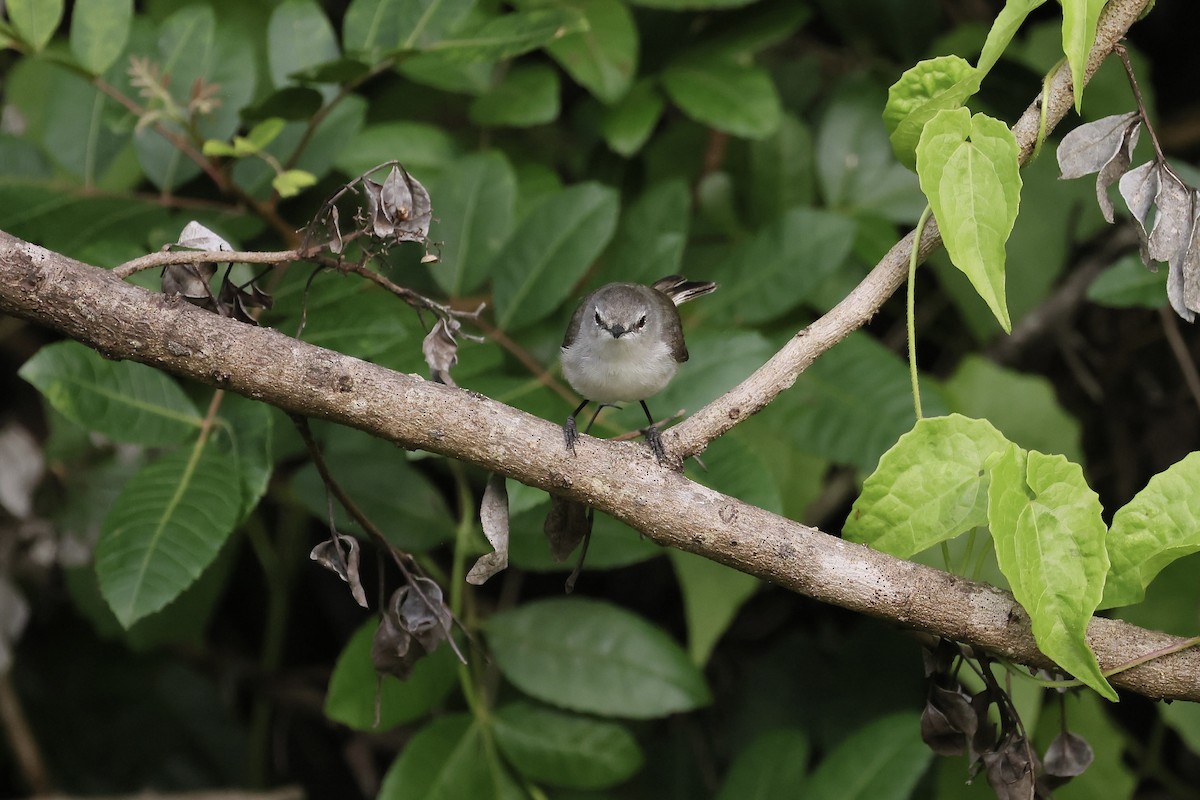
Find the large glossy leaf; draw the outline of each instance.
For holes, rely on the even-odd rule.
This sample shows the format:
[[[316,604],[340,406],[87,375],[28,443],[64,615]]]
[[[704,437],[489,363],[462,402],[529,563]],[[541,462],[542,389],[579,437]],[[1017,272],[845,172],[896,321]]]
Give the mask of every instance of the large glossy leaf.
[[[761,734],[742,749],[733,762],[717,796],[717,800],[773,800],[784,797],[800,797],[806,781],[810,748],[808,737],[800,729],[784,728]]]
[[[762,68],[729,61],[686,61],[670,64],[661,77],[664,89],[672,101],[689,116],[701,123],[734,135],[757,139],[772,135],[778,127],[782,116],[780,97],[769,72]]]
[[[1021,182],[1017,146],[1011,131],[1001,122],[981,114],[972,117],[967,108],[951,111],[939,111],[924,127],[917,150],[917,167],[922,189],[928,198],[951,260],[971,281],[1006,332],[1012,329],[1005,295],[1005,244],[1016,220],[1020,199]]]
[[[706,276],[721,283],[719,291],[703,301],[707,312],[745,325],[769,321],[805,302],[822,282],[841,268],[853,245],[855,226],[852,220],[843,215],[815,209],[795,208],[785,213],[751,239],[738,246]],[[745,280],[747,274],[754,274],[754,280]]]
[[[96,568],[102,592],[121,624],[126,627],[165,606],[191,585],[210,564],[236,523],[241,507],[241,481],[237,473],[212,445],[201,447],[185,447],[168,454],[138,472],[118,498],[105,519],[96,549]]]
[[[429,46],[426,50],[443,55],[448,61],[457,63],[488,62],[511,58],[547,45],[566,36],[587,30],[587,21],[575,8],[562,7],[558,8],[546,8],[507,14],[487,20],[476,26],[459,31]]]
[[[1101,607],[1107,608],[1138,603],[1144,598],[1146,588],[1162,569],[1177,559],[1200,551],[1200,498],[1195,489],[1200,478],[1200,453],[1192,453],[1165,471],[1154,476],[1130,502],[1116,512],[1108,535],[1107,546],[1111,567]]]
[[[46,346],[21,367],[19,374],[40,390],[54,408],[68,418],[90,430],[95,430],[115,440],[150,445],[162,445],[176,443],[197,432],[202,420],[195,406],[174,380],[157,370],[137,363],[108,361],[94,351],[79,343],[67,341]]]
[[[1105,548],[1106,529],[1098,497],[1086,484],[1080,467],[1061,456],[1050,456],[1011,445],[994,461],[989,473],[988,518],[999,566],[1008,580],[1013,593],[1031,618],[1033,634],[1040,649],[1064,669],[1110,700],[1118,699],[1115,692],[1107,682],[1086,639],[1087,626],[1101,601],[1110,560]]]
[[[905,800],[910,797],[914,787],[927,768],[933,754],[921,739],[918,715],[906,713],[883,717],[865,726],[844,740],[821,761],[805,786],[804,800]]]
[[[274,86],[281,87],[291,82],[291,76],[311,67],[334,60],[340,55],[337,39],[331,24],[318,3],[313,0],[283,0],[272,13],[267,30],[268,58],[271,78]]]
[[[667,180],[655,184],[622,211],[620,223],[606,253],[605,262],[619,266],[619,279],[637,282],[651,283],[661,277],[679,272],[689,229],[691,198],[686,184],[680,180]]]
[[[482,800],[520,800],[525,797],[498,759],[488,757],[483,732],[468,714],[453,714],[439,718],[419,730],[406,743],[401,753],[384,777],[376,800],[461,800],[465,798],[478,798]]]
[[[72,53],[81,66],[93,74],[102,74],[120,57],[128,40],[133,13],[133,0],[76,0],[71,18],[70,41]]]
[[[408,678],[404,682],[391,675],[383,676],[379,682],[370,656],[378,620],[372,618],[359,627],[339,655],[329,682],[324,704],[324,713],[330,719],[358,730],[386,731],[402,723],[418,719],[440,705],[457,681],[453,654],[449,647],[442,647],[417,662]],[[376,705],[378,701],[378,724],[376,724]]]
[[[516,176],[507,158],[497,151],[469,155],[453,163],[430,187],[437,220],[432,228],[431,237],[444,242],[440,263],[431,266],[433,277],[448,295],[461,296],[477,289],[489,276],[491,262],[512,233],[517,195]]]
[[[428,187],[455,159],[459,149],[450,134],[438,126],[417,122],[386,122],[364,126],[350,142],[335,153],[335,165],[349,176],[357,176],[378,165],[393,159],[400,161],[407,171]],[[443,198],[437,197],[439,216],[443,216],[441,205]]]
[[[604,602],[577,598],[536,601],[494,616],[487,625],[488,641],[500,670],[509,681],[533,697],[564,708],[606,716],[653,718],[696,708],[711,702],[703,677],[683,650],[665,633],[634,614]]]
[[[647,78],[636,82],[623,97],[605,109],[600,125],[602,134],[611,149],[624,156],[629,156],[639,151],[653,131],[666,104],[655,83]]]
[[[843,528],[843,537],[872,547],[900,558],[906,558],[973,528],[987,525],[987,484],[984,465],[989,457],[1003,450],[1009,442],[988,421],[955,415],[922,419],[880,458],[878,469],[867,478]]]
[[[518,701],[502,707],[495,712],[493,730],[497,744],[507,760],[526,778],[556,786],[584,790],[608,788],[626,780],[641,768],[643,761],[641,749],[632,734],[621,724],[563,712]]]
[[[492,263],[494,296],[497,324],[503,329],[514,330],[543,318],[558,308],[606,245],[615,231],[619,205],[617,192],[594,181],[577,185],[543,198],[531,211]]]
[[[560,105],[559,100],[560,87],[558,73],[552,66],[543,64],[515,66],[507,72],[502,81],[488,92],[477,97],[470,106],[469,115],[472,122],[484,126],[529,127],[551,122],[558,117]]]
[[[638,56],[638,35],[633,16],[627,6],[619,0],[561,0],[565,5],[580,10],[587,22],[587,30],[578,34],[562,38],[550,44],[546,49],[576,82],[588,89],[596,98],[606,103],[614,102],[626,93],[637,70]]]
[[[785,115],[776,133],[767,139],[754,141],[749,144],[750,169],[752,182],[747,188],[745,202],[751,222],[768,223],[794,208],[813,205],[815,198],[814,138],[810,128],[794,116]]]
[[[64,0],[8,0],[7,5],[8,18],[21,38],[33,47],[34,51],[40,51],[46,46],[61,21],[64,11]]]

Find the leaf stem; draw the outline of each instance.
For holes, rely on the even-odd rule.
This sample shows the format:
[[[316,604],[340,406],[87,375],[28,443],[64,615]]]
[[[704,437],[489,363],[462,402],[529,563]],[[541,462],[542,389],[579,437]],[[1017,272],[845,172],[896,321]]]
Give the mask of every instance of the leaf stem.
[[[916,356],[915,303],[915,276],[919,261],[919,247],[925,227],[932,213],[931,206],[927,205],[923,211],[916,225],[910,257],[907,284],[907,297],[906,312],[908,343],[908,355],[915,415],[917,420],[923,419]]]

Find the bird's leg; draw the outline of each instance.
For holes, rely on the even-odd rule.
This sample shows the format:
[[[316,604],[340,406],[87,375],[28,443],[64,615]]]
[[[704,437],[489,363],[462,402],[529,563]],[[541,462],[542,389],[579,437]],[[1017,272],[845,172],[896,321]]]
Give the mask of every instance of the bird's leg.
[[[644,400],[641,400],[640,404],[645,414],[649,424],[643,431],[648,445],[656,457],[660,465],[666,462],[666,455],[665,448],[662,442],[660,434],[656,426],[653,418]]]
[[[565,594],[571,594],[584,564],[590,541],[591,534],[594,522],[594,508],[589,506],[584,517],[582,547],[578,561],[565,583]]]
[[[585,398],[568,418],[563,427],[564,439],[566,447],[573,455],[575,452],[575,443],[579,437],[576,424],[576,417],[587,406],[590,401]]]

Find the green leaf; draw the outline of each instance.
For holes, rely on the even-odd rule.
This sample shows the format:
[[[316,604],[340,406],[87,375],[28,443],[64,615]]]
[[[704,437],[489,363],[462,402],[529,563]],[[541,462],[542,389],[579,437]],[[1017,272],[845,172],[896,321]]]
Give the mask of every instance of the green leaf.
[[[586,182],[545,197],[538,202],[493,261],[490,270],[494,277],[494,302],[498,327],[511,331],[544,318],[558,308],[603,249],[615,231],[619,208],[618,196],[615,190],[595,182]]]
[[[411,737],[384,777],[376,800],[462,800],[466,798],[485,800],[519,800],[526,797],[494,756],[489,758],[483,732],[468,714],[451,714],[435,720],[422,728]]]
[[[630,156],[638,152],[652,133],[662,113],[665,103],[654,82],[648,79],[641,79],[622,98],[605,109],[601,121],[601,132],[610,148],[619,155]]]
[[[115,362],[106,360],[94,351],[79,343],[67,341],[46,346],[20,368],[19,375],[40,390],[53,407],[72,421],[119,441],[150,445],[164,445],[176,443],[197,432],[202,421],[196,407],[173,379],[150,367],[132,362]]]
[[[482,126],[530,127],[554,121],[558,117],[560,106],[558,72],[548,65],[541,64],[515,66],[509,70],[502,81],[490,91],[476,98],[469,107],[469,116],[472,122]]]
[[[926,204],[915,175],[896,160],[879,112],[886,99],[872,84],[852,83],[832,99],[822,118],[817,134],[815,164],[821,192],[828,208],[846,213],[866,213],[884,217],[890,221],[910,224],[916,221]]]
[[[497,61],[514,57],[549,44],[571,34],[587,31],[587,21],[580,12],[572,8],[555,8],[512,13],[490,19],[475,27],[441,40],[428,47],[427,51],[441,54],[451,62],[464,63],[483,61]]]
[[[1150,479],[1146,486],[1127,504],[1115,513],[1106,542],[1111,566],[1101,608],[1138,604],[1144,597],[1146,588],[1162,569],[1177,559],[1200,551],[1200,498],[1195,491],[1200,475],[1200,453],[1191,453],[1182,460]]]
[[[536,601],[492,617],[487,626],[488,641],[500,670],[509,681],[533,697],[561,707],[598,715],[648,719],[697,708],[712,701],[702,675],[684,652],[667,634],[634,614],[604,602],[579,597]]]
[[[447,540],[453,532],[451,519],[442,497],[425,476],[408,464],[402,453],[389,443],[358,432],[337,428],[324,444],[324,455],[329,468],[364,514],[380,526],[388,540],[404,551],[421,552]],[[313,465],[309,464],[298,471],[291,484],[293,491],[315,518],[327,524],[328,508],[323,484]],[[339,531],[365,534],[358,523],[350,518],[339,505],[335,503],[335,519]]]
[[[466,15],[474,4],[474,0],[354,0],[346,12],[343,24],[343,40],[346,51],[367,54],[373,62],[389,51],[421,49],[439,40]]]
[[[223,400],[214,433],[214,440],[236,463],[236,471],[242,482],[243,505],[238,520],[244,520],[266,493],[274,466],[272,449],[274,420],[272,409],[265,404],[235,395],[227,395]]]
[[[438,126],[415,122],[386,122],[366,125],[345,147],[339,148],[335,156],[337,167],[349,176],[357,176],[378,165],[394,159],[402,163],[408,172],[421,180],[427,187],[448,168],[455,164],[458,148],[452,136]],[[445,198],[438,196],[438,216],[443,218]],[[442,255],[452,242],[447,241]]]
[[[762,733],[739,751],[726,776],[715,800],[774,800],[785,797],[802,797],[808,771],[807,766],[810,755],[809,740],[803,731],[795,728],[783,728]]]
[[[8,0],[7,5],[8,17],[20,38],[31,46],[35,52],[40,52],[50,40],[62,19],[64,11],[64,0]]]
[[[855,223],[842,214],[807,208],[794,208],[779,217],[755,236],[739,245],[709,272],[709,277],[722,283],[720,290],[705,301],[708,311],[743,324],[754,324],[770,321],[808,300],[823,281],[842,267],[853,246]],[[755,274],[755,280],[745,280],[744,275]]]
[[[1062,47],[1071,69],[1075,106],[1078,113],[1081,109],[1085,80],[1086,64],[1095,40],[1099,17],[1107,0],[1061,0],[1063,11],[1062,38]]]
[[[669,10],[673,11],[710,9],[733,8],[749,5],[754,0],[631,0],[631,4],[647,8]]]
[[[239,153],[235,146],[220,140],[210,139],[205,141],[202,147],[202,154],[208,157],[239,157]]]
[[[432,183],[429,191],[435,202],[437,220],[432,228],[431,238],[444,241],[440,263],[431,267],[433,276],[443,291],[455,298],[477,290],[489,276],[492,261],[512,232],[517,194],[515,171],[503,154],[497,151],[469,155],[452,163],[441,177]]]
[[[331,23],[315,0],[284,0],[272,12],[267,28],[268,60],[271,79],[275,88],[290,84],[292,75],[314,66],[337,59],[340,55],[337,39]]]
[[[1006,332],[1012,330],[1005,295],[1005,243],[1012,230],[1019,209],[1021,182],[1018,159],[1018,147],[1010,130],[1001,122],[979,113],[972,117],[966,108],[953,111],[939,111],[924,127],[917,150],[918,173],[921,185],[932,207],[952,262],[967,276]]]
[[[764,224],[776,219],[782,214],[796,207],[814,205],[815,199],[814,139],[810,128],[795,117],[785,114],[778,130],[771,138],[749,142],[749,150],[751,182],[747,187],[746,206],[753,223]]]
[[[780,97],[770,74],[763,68],[723,60],[710,62],[681,61],[669,65],[661,76],[663,86],[670,99],[686,114],[700,123],[730,134],[755,139],[768,137],[776,131],[782,117]]]
[[[740,609],[759,587],[759,582],[756,578],[706,558],[680,550],[669,549],[667,553],[673,565],[683,598],[688,632],[688,651],[693,663],[702,668],[707,663],[713,649],[732,622]]]
[[[71,17],[70,44],[72,53],[81,66],[94,75],[100,75],[116,62],[123,52],[128,41],[133,13],[133,0],[76,0]]]
[[[990,29],[979,59],[977,66],[982,76],[987,74],[998,60],[1012,40],[1020,26],[1031,12],[1043,4],[1046,0],[1007,0]]]
[[[869,336],[856,332],[821,357],[801,375],[792,389],[777,399],[778,413],[788,419],[792,444],[801,451],[821,456],[838,463],[852,464],[867,475],[875,470],[881,455],[915,424],[909,372],[904,360]],[[947,413],[944,404],[935,394],[924,396],[924,412],[931,417]]]
[[[585,790],[609,788],[628,779],[642,767],[643,756],[636,740],[624,726],[613,722],[593,719],[517,701],[498,708],[493,718],[493,731],[497,744],[507,760],[525,777],[533,781],[566,788]]]
[[[1080,423],[1058,404],[1053,384],[1045,378],[1004,368],[981,356],[968,355],[960,363],[956,371],[943,385],[943,395],[952,410],[968,416],[990,421],[1011,441],[1025,448],[1047,453],[1059,453],[1076,462],[1083,460]]]
[[[622,211],[620,223],[606,253],[605,262],[620,265],[622,279],[637,282],[650,283],[661,277],[679,272],[688,235],[691,206],[691,197],[686,183],[676,178],[654,184]]]
[[[926,123],[940,111],[957,109],[978,90],[983,74],[959,56],[944,56],[922,61],[905,72],[897,82],[890,87],[883,117],[888,129],[893,151],[900,162],[911,169],[916,169],[916,149]]]
[[[282,199],[297,196],[303,189],[316,184],[317,178],[312,173],[297,169],[292,169],[276,175],[272,182],[272,186]]]
[[[1108,699],[1117,701],[1116,693],[1107,682],[1086,639],[1087,626],[1104,593],[1105,576],[1109,570],[1109,556],[1105,549],[1106,527],[1102,519],[1099,499],[1086,483],[1080,467],[1061,456],[1050,456],[1011,445],[994,461],[989,474],[988,517],[999,566],[1009,582],[1014,596],[1030,616],[1037,647],[1064,669]]]
[[[1162,703],[1156,704],[1164,721],[1177,733],[1193,754],[1200,754],[1200,704],[1185,702],[1177,702],[1172,704]]]
[[[215,557],[236,523],[242,505],[239,475],[211,446],[194,446],[173,451],[139,471],[117,499],[103,523],[96,549],[96,568],[103,594],[121,624],[127,628],[134,622],[164,607],[192,584]]]
[[[932,752],[921,739],[919,719],[916,714],[902,713],[884,717],[870,723],[849,736],[822,760],[805,785],[804,800],[907,800],[932,759]]]
[[[245,139],[255,148],[255,152],[261,151],[277,138],[286,126],[286,121],[278,117],[265,119],[258,123],[250,130]]]
[[[579,34],[565,37],[550,44],[547,51],[575,81],[589,90],[596,98],[605,103],[615,102],[627,93],[637,69],[638,57],[638,33],[632,14],[626,5],[618,0],[561,0],[565,6],[580,10],[587,23],[587,29]]]
[[[843,529],[843,537],[904,559],[969,530],[987,524],[987,482],[983,467],[989,456],[1004,450],[1008,442],[988,421],[954,415],[922,419],[880,458],[878,469],[866,480]]]
[[[1138,307],[1156,309],[1167,305],[1167,282],[1168,270],[1150,271],[1141,261],[1138,255],[1130,254],[1123,257],[1096,277],[1089,286],[1086,293],[1087,299],[1100,305],[1118,308]]]
[[[449,647],[442,647],[416,662],[412,672],[404,682],[388,674],[378,681],[371,657],[374,633],[380,622],[373,618],[359,626],[339,656],[329,682],[324,704],[324,714],[330,719],[358,730],[386,731],[400,724],[418,719],[440,705],[457,682],[454,657]],[[377,697],[380,721],[375,725]]]

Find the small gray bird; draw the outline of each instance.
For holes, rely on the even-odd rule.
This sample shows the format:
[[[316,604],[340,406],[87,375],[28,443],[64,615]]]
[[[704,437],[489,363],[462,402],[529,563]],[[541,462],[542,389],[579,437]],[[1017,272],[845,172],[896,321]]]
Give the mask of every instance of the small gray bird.
[[[717,283],[688,281],[674,274],[658,280],[651,286],[633,283],[612,283],[599,288],[584,298],[572,316],[561,346],[561,363],[566,380],[584,399],[564,424],[566,446],[573,452],[578,435],[575,418],[591,401],[600,404],[585,433],[603,407],[621,402],[639,402],[650,424],[644,431],[648,444],[661,464],[665,459],[665,450],[645,400],[663,390],[677,372],[678,365],[689,358],[677,308],[679,304],[715,291]]]

